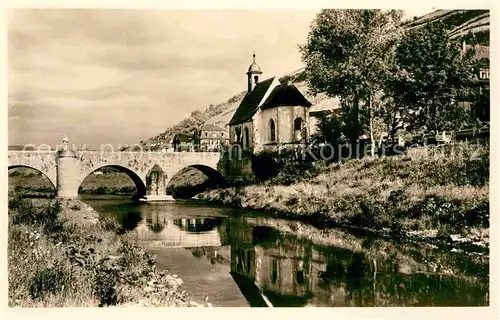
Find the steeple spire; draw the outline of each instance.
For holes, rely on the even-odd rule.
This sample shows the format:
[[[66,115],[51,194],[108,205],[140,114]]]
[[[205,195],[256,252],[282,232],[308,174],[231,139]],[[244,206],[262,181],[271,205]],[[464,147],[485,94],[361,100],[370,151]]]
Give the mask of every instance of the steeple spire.
[[[249,66],[247,74],[248,78],[248,92],[251,92],[255,87],[259,81],[262,72],[259,65],[257,65],[255,59],[256,58],[255,49],[253,52],[253,61],[251,65]]]

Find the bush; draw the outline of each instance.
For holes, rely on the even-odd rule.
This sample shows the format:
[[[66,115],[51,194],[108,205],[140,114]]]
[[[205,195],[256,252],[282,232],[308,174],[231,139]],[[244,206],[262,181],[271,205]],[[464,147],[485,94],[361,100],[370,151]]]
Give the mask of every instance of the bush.
[[[470,209],[466,211],[463,218],[467,226],[478,226],[484,228],[489,228],[489,200],[484,200],[484,199],[474,204]]]
[[[9,213],[12,217],[13,224],[24,224],[39,227],[41,227],[44,232],[48,234],[52,234],[61,231],[63,228],[63,220],[60,216],[61,206],[59,202],[55,201],[46,206],[40,208],[34,207],[32,200],[16,197],[9,201]]]
[[[72,280],[72,273],[59,265],[53,266],[44,266],[37,270],[30,280],[28,290],[30,297],[34,300],[43,300],[47,295],[65,293],[68,289]]]
[[[112,232],[119,235],[124,233],[125,231],[124,229],[116,219],[107,215],[106,215],[99,217],[99,223],[104,230]]]
[[[97,274],[94,281],[93,287],[94,293],[100,302],[99,307],[114,305],[118,304],[119,300],[119,285],[120,283],[117,271],[113,269],[101,269]]]
[[[278,154],[273,152],[261,152],[260,154],[252,156],[252,170],[259,181],[264,181],[276,176],[282,167],[282,165],[278,160]]]

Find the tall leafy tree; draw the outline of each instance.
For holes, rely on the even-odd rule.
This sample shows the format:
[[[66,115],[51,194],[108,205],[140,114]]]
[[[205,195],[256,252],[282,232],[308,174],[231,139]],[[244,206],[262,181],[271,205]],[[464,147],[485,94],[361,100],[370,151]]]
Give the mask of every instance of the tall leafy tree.
[[[299,46],[305,66],[306,80],[309,88],[313,94],[324,92],[331,96],[339,96],[348,115],[346,135],[352,144],[358,139],[363,130],[359,115],[361,101],[365,101],[370,111],[369,121],[371,130],[372,146],[374,146],[372,119],[373,119],[373,107],[372,98],[375,93],[383,87],[384,76],[390,69],[391,56],[396,43],[401,35],[401,24],[402,12],[398,10],[346,10],[328,9],[320,12],[314,21],[309,32],[307,44]]]
[[[404,106],[403,118],[411,131],[425,130],[436,131],[457,129],[467,116],[465,110],[458,105],[456,98],[469,89],[473,77],[472,58],[474,53],[472,49],[465,53],[461,50],[461,44],[457,41],[449,39],[446,26],[441,23],[428,24],[421,28],[409,30],[401,40],[396,50],[396,68],[388,84],[387,89],[395,100]]]

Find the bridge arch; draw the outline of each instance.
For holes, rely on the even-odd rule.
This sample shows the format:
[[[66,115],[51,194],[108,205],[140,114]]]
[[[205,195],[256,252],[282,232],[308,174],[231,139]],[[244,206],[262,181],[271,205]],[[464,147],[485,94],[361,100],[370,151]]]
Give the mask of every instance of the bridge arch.
[[[169,193],[176,198],[190,198],[203,191],[209,188],[215,188],[227,186],[227,182],[224,178],[221,173],[211,166],[199,164],[191,164],[176,170],[171,170],[171,175],[167,177],[167,181],[166,185],[167,189],[167,193]],[[200,177],[196,178],[196,174],[187,175],[188,169],[194,169],[205,176],[204,182],[200,182]],[[197,183],[193,183],[192,179],[197,180]]]
[[[42,174],[42,176],[46,178],[50,183],[51,187],[53,188],[54,192],[57,192],[57,181],[54,181],[53,178],[48,175],[40,169],[33,166],[22,164],[18,164],[14,165],[10,165],[8,166],[8,170],[19,168],[25,168],[30,169]]]
[[[134,183],[136,187],[136,196],[141,197],[145,196],[147,192],[146,184],[143,180],[140,175],[133,170],[124,166],[115,164],[106,164],[101,166],[93,168],[90,172],[83,173],[79,181],[78,186],[78,190],[80,190],[81,185],[86,178],[95,172],[103,169],[104,168],[112,168],[117,169],[121,172],[123,172],[129,176]]]
[[[220,172],[216,169],[210,166],[206,165],[194,164],[196,165],[190,165],[186,167],[196,169],[200,171],[204,174],[210,179],[216,182],[222,186],[226,183],[226,181]]]

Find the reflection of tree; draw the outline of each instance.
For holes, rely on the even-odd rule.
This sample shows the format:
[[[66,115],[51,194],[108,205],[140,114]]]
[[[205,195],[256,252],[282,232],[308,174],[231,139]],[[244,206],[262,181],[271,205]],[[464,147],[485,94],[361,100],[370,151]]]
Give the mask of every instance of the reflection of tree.
[[[134,230],[138,225],[141,220],[142,220],[141,213],[137,211],[131,211],[133,212],[121,213],[118,217],[118,221],[122,227],[126,230]]]
[[[400,272],[408,268],[393,255],[385,260],[370,260],[362,254],[334,248],[330,248],[326,253],[327,261],[326,271],[320,273],[320,288],[324,293],[337,296],[344,300],[335,302],[340,305],[353,306],[426,306],[483,305],[485,301],[485,294],[488,290],[487,283],[482,284],[455,277],[429,273],[412,273]],[[316,295],[322,295],[319,291]]]

